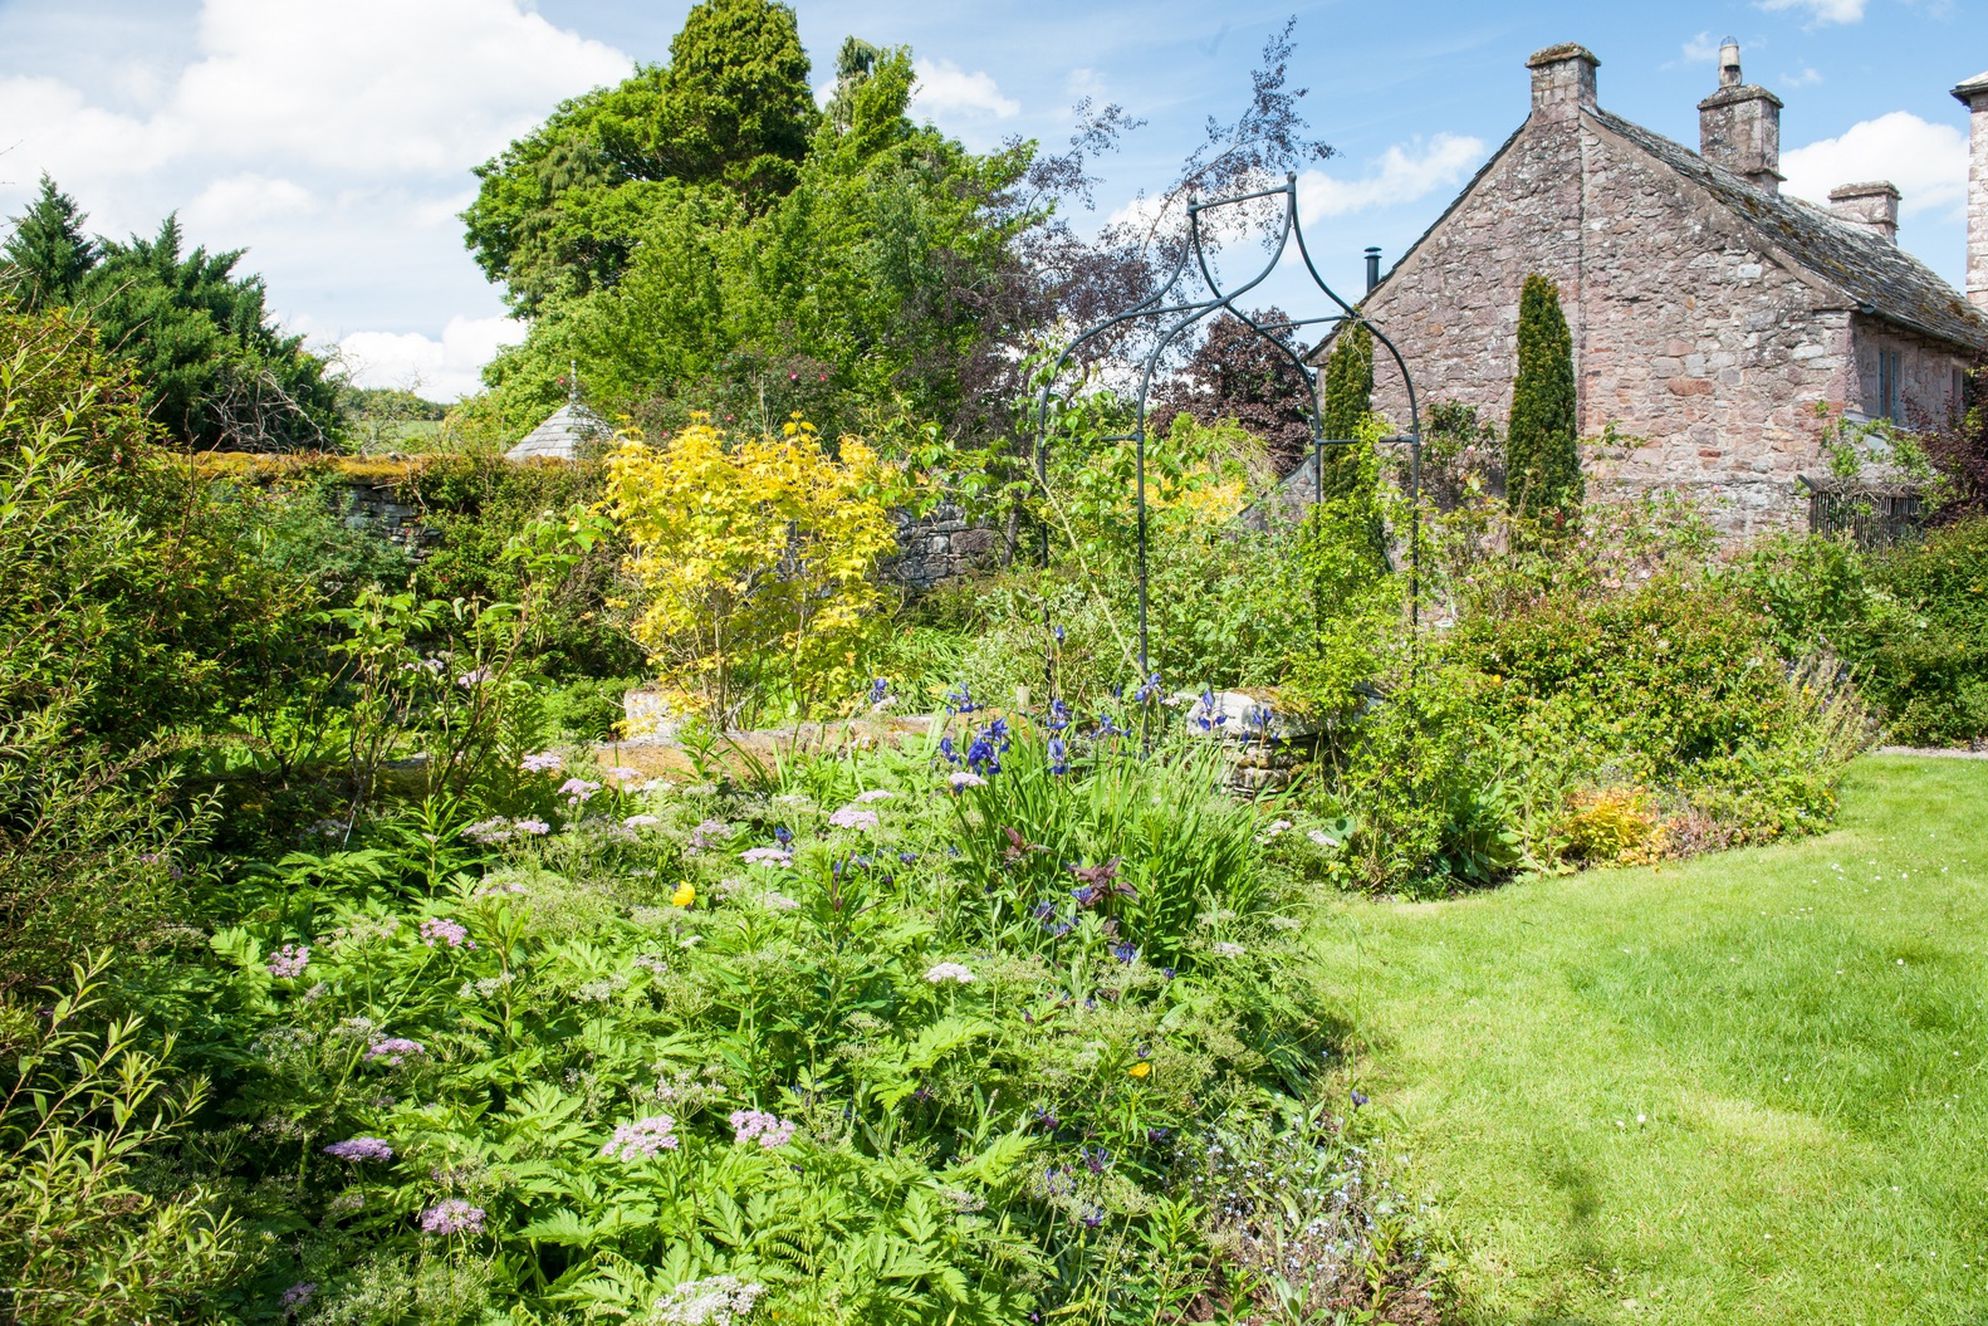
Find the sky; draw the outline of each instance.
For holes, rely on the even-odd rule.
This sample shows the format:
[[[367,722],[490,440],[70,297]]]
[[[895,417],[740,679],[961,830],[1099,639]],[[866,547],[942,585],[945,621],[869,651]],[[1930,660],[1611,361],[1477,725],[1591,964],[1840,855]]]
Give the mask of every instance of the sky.
[[[799,0],[800,33],[824,85],[845,35],[912,48],[921,80],[913,113],[982,150],[1014,135],[1062,146],[1079,97],[1118,103],[1146,123],[1105,163],[1093,226],[1167,184],[1211,116],[1228,121],[1243,107],[1263,40],[1295,13],[1297,50],[1291,73],[1313,129],[1336,153],[1300,176],[1301,219],[1327,279],[1350,297],[1361,291],[1361,250],[1377,244],[1391,264],[1527,114],[1527,54],[1560,41],[1579,41],[1598,55],[1601,105],[1695,148],[1696,102],[1716,86],[1716,47],[1727,34],[1740,40],[1745,77],[1781,95],[1784,187],[1818,202],[1837,183],[1888,178],[1902,190],[1900,243],[1957,286],[1963,273],[1967,115],[1947,90],[1988,67],[1988,0],[1671,0],[1664,4],[1439,0],[1208,5],[1205,0],[993,5]],[[279,320],[339,357],[361,385],[410,387],[444,401],[477,389],[480,366],[521,332],[464,247],[458,214],[475,196],[473,169],[540,121],[562,100],[667,58],[686,0],[0,0],[0,217],[19,214],[45,171],[80,203],[98,234],[152,233],[166,212],[178,211],[190,243],[249,250],[242,266],[263,275]],[[1283,271],[1262,292],[1297,314],[1319,303]]]

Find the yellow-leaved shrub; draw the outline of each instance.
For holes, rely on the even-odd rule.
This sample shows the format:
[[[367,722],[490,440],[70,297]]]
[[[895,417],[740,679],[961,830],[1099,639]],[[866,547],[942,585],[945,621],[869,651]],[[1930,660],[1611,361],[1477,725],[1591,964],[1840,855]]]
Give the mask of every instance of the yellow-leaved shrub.
[[[652,446],[632,430],[622,433],[608,461],[605,505],[632,545],[625,569],[637,592],[633,633],[650,653],[669,700],[723,728],[749,722],[770,707],[807,715],[855,688],[859,652],[885,595],[873,577],[879,558],[896,546],[891,511],[898,473],[860,438],[844,436],[831,457],[814,428],[796,416],[779,435],[729,437],[698,415],[691,425]]]

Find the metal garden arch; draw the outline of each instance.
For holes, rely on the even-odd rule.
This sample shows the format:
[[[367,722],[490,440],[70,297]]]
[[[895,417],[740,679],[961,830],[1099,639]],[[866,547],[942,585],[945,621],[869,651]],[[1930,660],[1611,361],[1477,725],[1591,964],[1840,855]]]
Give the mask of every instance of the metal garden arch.
[[[1149,675],[1146,462],[1147,404],[1155,374],[1169,347],[1208,316],[1226,310],[1278,350],[1292,365],[1309,392],[1312,439],[1311,473],[1315,503],[1323,493],[1323,458],[1326,447],[1354,445],[1356,439],[1323,437],[1319,376],[1279,335],[1304,327],[1365,325],[1396,366],[1405,386],[1410,419],[1408,431],[1385,437],[1382,443],[1409,447],[1411,496],[1410,571],[1411,618],[1419,622],[1419,498],[1421,447],[1419,409],[1411,373],[1394,343],[1356,308],[1336,293],[1320,274],[1308,250],[1298,214],[1296,175],[1288,174],[1280,187],[1204,202],[1189,200],[1187,242],[1171,274],[1147,299],[1081,332],[1056,360],[1040,392],[1036,424],[1037,480],[1047,494],[1050,408],[1058,380],[1082,346],[1117,328],[1151,319],[1159,333],[1143,359],[1133,432],[1100,440],[1135,443],[1137,487],[1138,662],[1142,679]],[[1201,218],[1222,209],[1280,197],[1283,204],[1274,243],[1263,269],[1233,289],[1225,289],[1211,264]],[[1236,301],[1271,277],[1293,243],[1310,280],[1338,311],[1276,323],[1260,323],[1236,306]],[[1042,554],[1047,561],[1048,530],[1042,532]]]

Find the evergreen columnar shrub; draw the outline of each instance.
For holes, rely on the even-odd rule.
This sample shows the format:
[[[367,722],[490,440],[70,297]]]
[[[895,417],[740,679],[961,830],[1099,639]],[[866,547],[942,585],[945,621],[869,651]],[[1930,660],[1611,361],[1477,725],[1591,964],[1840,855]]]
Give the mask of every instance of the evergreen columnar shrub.
[[[1514,514],[1535,521],[1557,522],[1573,512],[1582,501],[1583,483],[1577,447],[1576,389],[1570,332],[1561,309],[1557,287],[1544,275],[1528,275],[1522,292],[1517,335],[1517,368],[1506,440],[1506,488],[1508,503]]]
[[[1326,361],[1321,396],[1322,437],[1352,444],[1324,448],[1325,471],[1321,485],[1321,497],[1349,497],[1369,494],[1373,480],[1373,444],[1360,427],[1371,410],[1374,344],[1371,331],[1364,322],[1354,321],[1343,326]]]
[[[1988,517],[1978,517],[1934,531],[1922,543],[1892,550],[1875,558],[1871,576],[1899,610],[1873,623],[1866,635],[1868,650],[1859,661],[1860,681],[1881,709],[1892,739],[1911,744],[1965,743],[1988,736]]]

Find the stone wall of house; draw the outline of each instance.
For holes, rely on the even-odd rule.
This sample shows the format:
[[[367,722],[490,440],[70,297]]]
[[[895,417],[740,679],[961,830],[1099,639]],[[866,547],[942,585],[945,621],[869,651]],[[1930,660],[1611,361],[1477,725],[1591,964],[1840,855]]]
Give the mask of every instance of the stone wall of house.
[[[1883,412],[1881,352],[1897,352],[1901,371],[1900,400],[1904,425],[1921,428],[1945,426],[1960,405],[1961,375],[1969,364],[1949,347],[1880,322],[1859,316],[1854,321],[1855,335],[1854,356],[1856,390],[1847,398],[1846,406],[1867,418],[1878,418]]]
[[[1479,181],[1368,301],[1367,312],[1401,348],[1423,398],[1463,400],[1502,428],[1515,372],[1517,308],[1525,276],[1539,271],[1557,282],[1574,343],[1582,436],[1598,436],[1609,427],[1641,444],[1588,451],[1591,492],[1633,494],[1660,486],[1705,499],[1715,524],[1732,536],[1798,523],[1803,517],[1795,480],[1815,466],[1820,428],[1815,402],[1846,400],[1852,387],[1850,312],[1819,307],[1822,292],[1762,250],[1737,218],[1678,175],[1589,116],[1544,119],[1536,113]],[[1398,374],[1376,363],[1376,406],[1400,420],[1407,405]]]

